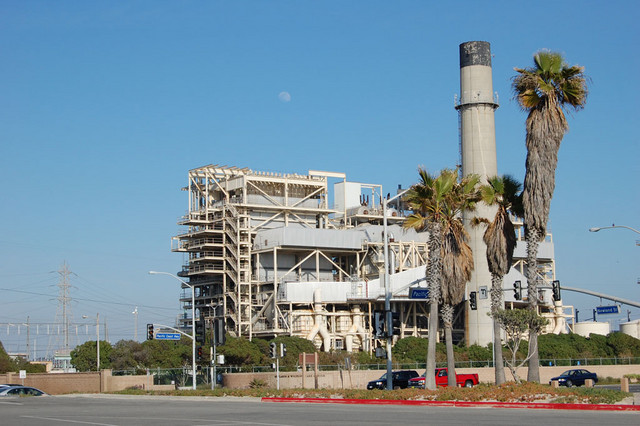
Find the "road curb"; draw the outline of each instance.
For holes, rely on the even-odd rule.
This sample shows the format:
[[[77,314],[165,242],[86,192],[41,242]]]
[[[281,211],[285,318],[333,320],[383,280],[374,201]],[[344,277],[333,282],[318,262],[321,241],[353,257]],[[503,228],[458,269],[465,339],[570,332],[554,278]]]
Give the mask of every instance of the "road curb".
[[[384,405],[404,405],[421,406],[483,408],[524,408],[528,409],[581,410],[604,411],[640,411],[640,406],[632,405],[596,404],[547,403],[505,402],[483,401],[478,402],[462,401],[435,401],[413,400],[361,399],[318,398],[293,398],[263,397],[262,402],[291,403],[322,403],[345,404]]]

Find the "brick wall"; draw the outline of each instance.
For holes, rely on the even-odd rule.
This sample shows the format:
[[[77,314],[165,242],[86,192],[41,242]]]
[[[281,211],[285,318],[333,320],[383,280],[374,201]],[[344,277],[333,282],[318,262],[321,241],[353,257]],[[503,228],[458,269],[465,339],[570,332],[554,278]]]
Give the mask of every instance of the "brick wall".
[[[20,379],[18,373],[9,373],[0,375],[0,382],[5,383],[14,383],[19,384],[24,383],[25,386],[32,386],[54,395],[68,393],[96,393],[100,392],[100,385],[99,374],[94,372],[86,373],[40,373],[28,374],[24,380]]]
[[[0,374],[0,383],[15,383],[35,387],[53,395],[71,393],[92,393],[107,392],[123,390],[130,387],[138,387],[144,389],[154,389],[153,380],[153,376],[142,375],[132,376],[111,376],[111,370],[103,370],[99,372],[73,373],[40,373],[28,374],[24,381],[20,379],[18,373],[14,373]]]

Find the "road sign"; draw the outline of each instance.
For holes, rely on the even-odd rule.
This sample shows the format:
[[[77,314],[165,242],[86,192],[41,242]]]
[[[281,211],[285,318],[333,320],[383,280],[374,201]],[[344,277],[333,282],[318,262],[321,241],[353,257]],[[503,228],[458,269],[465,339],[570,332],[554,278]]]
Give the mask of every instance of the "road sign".
[[[429,299],[429,289],[427,288],[410,288],[409,297],[411,299]]]
[[[619,309],[617,305],[614,305],[610,306],[600,306],[596,307],[596,312],[598,315],[609,314],[617,314],[619,313]]]
[[[180,334],[178,333],[156,333],[155,338],[155,339],[160,340],[180,340]]]

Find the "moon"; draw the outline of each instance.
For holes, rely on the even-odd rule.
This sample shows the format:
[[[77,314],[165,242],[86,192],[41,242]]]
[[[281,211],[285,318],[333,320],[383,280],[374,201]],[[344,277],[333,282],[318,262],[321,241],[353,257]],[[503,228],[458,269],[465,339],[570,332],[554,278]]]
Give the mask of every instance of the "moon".
[[[285,103],[290,102],[291,100],[291,94],[286,91],[281,91],[278,96],[279,100]]]

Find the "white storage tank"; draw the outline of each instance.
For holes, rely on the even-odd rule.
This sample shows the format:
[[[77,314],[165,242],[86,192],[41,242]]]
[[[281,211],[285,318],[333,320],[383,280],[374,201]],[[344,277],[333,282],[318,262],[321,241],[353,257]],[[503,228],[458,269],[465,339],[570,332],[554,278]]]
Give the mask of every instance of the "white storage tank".
[[[584,337],[589,337],[590,334],[608,335],[610,331],[610,324],[607,322],[602,322],[586,321],[584,322],[579,322],[574,325],[573,332],[580,335]]]
[[[640,320],[636,320],[634,321],[628,322],[620,324],[620,331],[625,334],[629,335],[637,339],[640,339]]]

